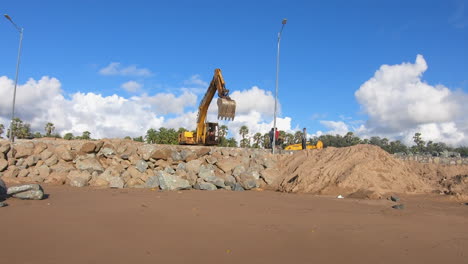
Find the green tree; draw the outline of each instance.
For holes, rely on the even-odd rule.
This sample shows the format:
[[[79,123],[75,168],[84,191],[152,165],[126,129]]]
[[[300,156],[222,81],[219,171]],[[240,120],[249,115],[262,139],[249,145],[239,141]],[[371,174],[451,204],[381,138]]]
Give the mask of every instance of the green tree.
[[[417,132],[413,137],[413,139],[416,145],[412,147],[413,152],[422,153],[425,151],[425,143],[422,139],[421,135],[422,135],[421,133]]]
[[[233,138],[229,138],[228,140],[227,138],[227,147],[237,147],[238,145],[237,141]]]
[[[81,139],[86,140],[87,140],[91,139],[90,135],[92,134],[88,131],[84,131],[82,134]]]
[[[20,139],[28,138],[32,138],[32,135],[30,129],[30,124],[26,123],[22,123],[24,122],[19,118],[14,118],[12,123],[11,125],[11,129],[13,132],[13,136]],[[7,137],[10,137],[10,129],[8,129],[7,132]]]
[[[155,144],[157,139],[157,131],[155,129],[151,128],[149,130],[148,128],[146,135],[145,134],[145,139],[146,143],[151,144]]]
[[[2,124],[0,124],[0,138],[3,138],[1,136],[4,132],[4,125]]]
[[[286,133],[285,138],[285,145],[288,145],[295,144],[295,137],[294,135],[290,133]]]
[[[42,138],[42,136],[40,132],[35,132],[33,136],[35,138]]]
[[[129,136],[125,136],[124,139],[127,140],[131,140],[133,139]]]
[[[52,134],[52,133],[55,129],[55,127],[53,123],[49,122],[45,125],[45,127],[44,128],[46,133],[45,135],[46,137],[50,137]]]
[[[74,137],[72,133],[66,133],[63,138],[66,140],[70,140],[74,139]]]
[[[300,131],[296,131],[294,134],[294,138],[293,142],[295,142],[292,144],[298,144],[302,142],[302,137],[303,133]]]
[[[262,144],[263,148],[267,149],[270,148],[270,140],[269,133],[265,133],[263,136]]]
[[[133,141],[140,142],[144,142],[143,136],[141,136],[133,138]]]
[[[253,148],[260,148],[262,144],[263,137],[261,133],[257,132],[253,137],[254,145],[253,143]]]
[[[246,148],[244,147],[248,147],[250,144],[250,139],[249,141],[246,137],[249,132],[249,130],[247,126],[243,125],[239,130],[239,134],[240,134],[242,138],[241,143],[241,147]]]

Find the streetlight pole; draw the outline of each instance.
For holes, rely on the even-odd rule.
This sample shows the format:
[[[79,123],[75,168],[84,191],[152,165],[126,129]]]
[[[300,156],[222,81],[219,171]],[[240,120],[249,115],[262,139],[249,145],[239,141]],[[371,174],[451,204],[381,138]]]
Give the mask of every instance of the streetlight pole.
[[[13,120],[14,120],[15,112],[16,91],[18,81],[19,69],[21,53],[22,48],[23,32],[24,29],[15,24],[8,14],[5,14],[4,17],[10,21],[20,34],[20,38],[19,45],[17,60],[16,71],[15,81],[13,98],[12,107],[12,114],[10,126],[10,140],[12,144],[14,141]]]
[[[274,123],[273,128],[274,126],[274,131],[272,146],[272,153],[275,154],[276,142],[276,131],[277,129],[276,124],[277,110],[278,92],[278,88],[279,68],[280,48],[280,44],[281,36],[283,29],[287,22],[287,19],[283,19],[282,24],[281,30],[278,34],[277,47],[277,55],[276,72],[276,76],[275,95],[274,114]]]

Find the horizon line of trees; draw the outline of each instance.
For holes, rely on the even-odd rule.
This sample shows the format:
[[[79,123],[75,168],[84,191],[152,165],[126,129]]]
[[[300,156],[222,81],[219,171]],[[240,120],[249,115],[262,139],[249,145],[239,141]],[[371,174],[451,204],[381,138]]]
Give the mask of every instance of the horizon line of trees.
[[[446,151],[459,153],[462,157],[468,157],[468,146],[451,147],[443,142],[423,141],[421,133],[415,133],[413,140],[415,145],[411,146],[407,146],[399,140],[391,141],[388,139],[377,136],[361,139],[352,132],[349,132],[343,136],[338,134],[334,135],[323,135],[316,137],[309,138],[308,143],[315,145],[319,140],[322,141],[325,147],[346,147],[361,144],[366,144],[375,145],[392,154],[397,153],[408,153],[437,155],[442,152]],[[227,138],[229,129],[225,124],[218,127],[218,134],[219,146],[226,147],[257,148],[270,148],[270,140],[268,132],[263,134],[258,132],[249,137],[249,128],[244,125],[237,131],[241,137],[240,142],[237,142],[234,137]],[[62,138],[67,140],[80,139],[88,140],[92,139],[90,131],[84,131],[81,136],[75,136],[71,133],[67,133],[62,137],[59,133],[55,133],[55,127],[53,123],[47,122],[44,127],[45,133],[36,132],[32,133],[30,124],[24,122],[18,118],[14,118],[11,126],[14,132],[15,137],[19,139],[27,139],[47,137]],[[125,139],[152,144],[178,144],[178,134],[189,130],[182,128],[177,129],[160,127],[158,130],[151,128],[147,130],[145,136],[134,137],[126,136]],[[282,149],[288,145],[301,143],[302,135],[302,131],[297,131],[294,133],[288,133],[280,130],[279,135]],[[0,123],[0,135],[4,134],[4,125]],[[10,129],[8,129],[6,134],[9,139]]]

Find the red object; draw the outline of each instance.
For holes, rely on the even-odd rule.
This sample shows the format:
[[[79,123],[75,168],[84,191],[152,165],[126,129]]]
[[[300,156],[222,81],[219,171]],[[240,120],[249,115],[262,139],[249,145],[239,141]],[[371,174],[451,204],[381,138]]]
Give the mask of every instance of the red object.
[[[277,129],[275,132],[275,139],[278,140],[279,136],[279,132]]]

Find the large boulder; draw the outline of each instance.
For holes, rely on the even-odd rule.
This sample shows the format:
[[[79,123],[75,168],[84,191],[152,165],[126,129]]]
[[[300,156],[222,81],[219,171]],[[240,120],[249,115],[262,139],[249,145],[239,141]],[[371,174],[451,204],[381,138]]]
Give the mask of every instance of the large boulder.
[[[0,159],[0,172],[5,171],[3,170],[7,169],[8,165],[8,161],[4,159]]]
[[[1,145],[0,148],[0,153],[2,153],[6,155],[9,151],[11,148],[10,144],[8,143]]]
[[[78,187],[82,187],[86,186],[91,179],[92,178],[91,174],[87,171],[83,171],[73,170],[75,171],[70,171],[67,176],[67,177],[69,180],[71,186]]]
[[[217,190],[217,188],[214,184],[206,182],[200,181],[199,181],[194,185],[194,189],[201,190]]]
[[[19,159],[20,158],[24,158],[29,156],[33,154],[34,150],[34,143],[30,142],[24,142],[14,146],[14,147],[16,151],[15,158]]]
[[[58,159],[56,155],[52,155],[52,156],[48,158],[48,159],[44,161],[46,165],[50,167],[58,163]]]
[[[76,162],[76,168],[80,169],[81,170],[86,170],[91,173],[94,171],[101,172],[105,171],[103,167],[97,159],[93,157],[88,157],[90,158],[78,159]]]
[[[38,155],[32,155],[28,157],[25,160],[25,164],[30,167],[34,166],[35,165],[36,165],[40,158]]]
[[[148,164],[147,162],[143,160],[139,160],[136,164],[135,166],[138,170],[139,171],[142,173],[144,173],[147,169],[148,168]]]
[[[112,188],[116,188],[120,189],[124,188],[124,184],[125,184],[123,180],[121,179],[123,178],[117,177],[111,177],[109,180],[109,187]]]
[[[273,184],[276,179],[280,176],[280,173],[278,169],[272,168],[268,168],[262,171],[261,170],[260,176],[264,179],[267,184]]]
[[[53,154],[53,152],[52,152],[47,149],[43,151],[40,154],[41,160],[44,161],[45,161],[50,158]]]
[[[143,159],[147,161],[150,159],[153,153],[156,149],[157,148],[153,145],[145,144],[144,145],[140,145],[137,149],[137,154]],[[131,156],[130,154],[129,156]]]
[[[56,155],[61,159],[65,161],[72,161],[74,157],[73,156],[71,151],[71,147],[68,145],[59,145],[55,150]]]
[[[235,167],[240,165],[241,163],[240,161],[234,158],[224,158],[226,159],[221,159],[217,161],[216,165],[223,171],[226,173],[228,173],[232,171]]]
[[[240,174],[239,178],[239,182],[244,189],[249,190],[258,187],[257,180],[253,175],[253,173],[251,172],[244,172]]]
[[[145,187],[150,188],[155,188],[159,187],[160,183],[159,182],[159,177],[157,176],[152,176],[148,177],[148,178],[145,183]]]
[[[200,168],[202,164],[202,161],[198,160],[192,160],[188,162],[187,162],[185,166],[185,170],[189,173],[191,172],[194,173],[198,173]]]
[[[87,142],[85,143],[81,146],[80,151],[82,153],[94,153],[96,149],[96,144],[92,142]]]
[[[47,144],[46,144],[43,142],[37,142],[35,145],[33,153],[34,155],[38,155],[42,153],[42,152],[48,148]]]
[[[166,160],[170,157],[171,157],[172,151],[170,148],[166,147],[161,147],[157,149],[152,153],[151,158],[157,160],[161,159]]]
[[[175,175],[173,175],[163,171],[158,171],[157,174],[159,181],[161,190],[176,190],[189,189],[192,187],[191,186],[188,181],[179,177]]]
[[[28,185],[15,186],[8,188],[7,193],[9,195],[16,198],[23,199],[40,200],[44,198],[44,193],[42,187],[38,184],[26,184]]]

